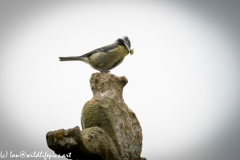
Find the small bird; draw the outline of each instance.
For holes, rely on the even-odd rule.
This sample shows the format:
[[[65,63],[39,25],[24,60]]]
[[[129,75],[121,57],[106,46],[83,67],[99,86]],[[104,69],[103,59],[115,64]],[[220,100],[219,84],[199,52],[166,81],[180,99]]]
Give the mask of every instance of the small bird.
[[[132,55],[134,51],[131,48],[131,43],[128,37],[126,36],[123,37],[118,39],[113,43],[103,47],[99,48],[87,53],[80,56],[66,57],[59,57],[60,61],[82,61],[87,63],[90,64],[91,67],[101,72],[110,72],[108,71],[116,67],[123,62],[124,59],[126,55],[127,55],[130,53]]]

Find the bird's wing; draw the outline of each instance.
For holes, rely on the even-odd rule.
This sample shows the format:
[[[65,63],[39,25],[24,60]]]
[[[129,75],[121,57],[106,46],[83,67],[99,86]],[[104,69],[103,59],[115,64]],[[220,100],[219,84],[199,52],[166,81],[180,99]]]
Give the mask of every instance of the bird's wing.
[[[100,48],[96,49],[85,54],[81,55],[81,57],[89,57],[93,54],[98,53],[100,49],[98,49]]]
[[[118,49],[118,45],[116,44],[111,44],[106,46],[105,46],[101,48],[100,48],[102,52],[109,52],[107,53],[116,52]]]
[[[98,48],[94,50],[82,55],[81,57],[89,57],[93,54],[101,52],[108,52],[109,53],[117,51],[118,47],[117,44],[111,44],[100,48]]]

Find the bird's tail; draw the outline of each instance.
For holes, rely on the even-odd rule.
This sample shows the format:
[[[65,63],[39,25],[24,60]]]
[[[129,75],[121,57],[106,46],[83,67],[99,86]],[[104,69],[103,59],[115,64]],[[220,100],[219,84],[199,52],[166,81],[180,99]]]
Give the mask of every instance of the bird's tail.
[[[80,60],[81,62],[82,58],[81,56],[73,56],[71,57],[59,57],[59,61],[79,61]]]

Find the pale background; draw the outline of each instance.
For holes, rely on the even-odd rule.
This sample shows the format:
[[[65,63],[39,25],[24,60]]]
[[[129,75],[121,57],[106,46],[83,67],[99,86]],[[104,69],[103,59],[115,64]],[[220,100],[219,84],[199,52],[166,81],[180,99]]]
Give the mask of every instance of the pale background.
[[[42,151],[53,152],[47,147],[45,135],[48,131],[71,128],[80,125],[80,117],[83,104],[92,98],[92,94],[89,83],[90,75],[96,71],[86,64],[79,62],[58,62],[58,56],[76,56],[113,42],[118,38],[127,35],[130,39],[135,52],[132,56],[127,56],[123,63],[110,72],[118,76],[126,76],[129,82],[124,89],[124,99],[127,104],[136,114],[142,126],[144,139],[143,144],[142,156],[150,160],[185,160],[189,159],[200,160],[237,160],[240,156],[240,108],[240,83],[240,59],[239,54],[240,3],[232,1],[110,1],[34,1],[0,0],[0,107],[0,151],[12,151],[16,153],[23,151],[30,153],[34,151]]]

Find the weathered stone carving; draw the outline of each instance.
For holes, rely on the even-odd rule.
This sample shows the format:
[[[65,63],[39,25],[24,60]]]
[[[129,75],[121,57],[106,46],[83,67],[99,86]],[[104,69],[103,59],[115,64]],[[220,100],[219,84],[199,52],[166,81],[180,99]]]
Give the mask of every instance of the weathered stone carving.
[[[66,154],[71,153],[71,157],[75,159],[84,160],[94,159],[95,160],[142,160],[146,159],[140,157],[142,147],[142,130],[138,120],[134,112],[130,110],[123,100],[123,88],[128,82],[125,77],[118,77],[109,73],[99,72],[101,73],[94,73],[90,80],[91,87],[94,97],[83,106],[81,121],[83,130],[81,132],[78,126],[74,128],[66,130],[62,129],[50,132],[47,133],[47,143],[50,148],[55,151],[56,154]]]

